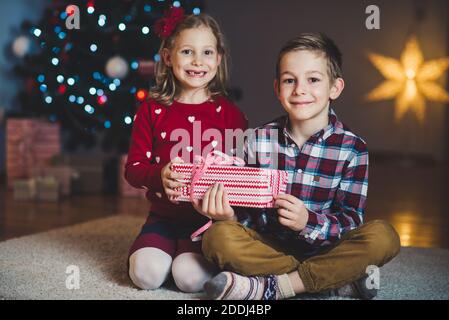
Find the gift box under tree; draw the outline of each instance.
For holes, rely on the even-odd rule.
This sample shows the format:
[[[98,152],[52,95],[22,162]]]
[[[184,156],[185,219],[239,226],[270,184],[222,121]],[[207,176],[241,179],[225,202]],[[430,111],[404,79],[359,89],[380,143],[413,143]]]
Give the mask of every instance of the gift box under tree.
[[[60,195],[64,196],[68,196],[72,194],[72,188],[73,182],[76,177],[79,173],[75,169],[70,166],[64,165],[49,165],[44,167],[36,169],[33,173],[33,177],[38,178],[49,177],[53,177],[58,182],[59,186],[59,191]]]
[[[104,177],[104,165],[106,156],[99,154],[59,154],[51,158],[51,165],[56,168],[72,168],[71,178],[75,175],[77,176],[77,189],[76,194],[102,194],[105,188]],[[73,194],[73,184],[71,184],[70,192]],[[68,173],[65,173],[65,180],[68,176]],[[50,168],[46,171],[49,172]]]
[[[45,120],[39,119],[19,119],[11,118],[7,119],[6,132],[6,158],[7,180],[8,188],[12,188],[14,180],[30,178],[36,169],[47,166],[51,158],[55,155],[61,152],[60,126],[56,123],[51,123]]]
[[[288,171],[229,165],[232,161],[211,160],[209,164],[207,158],[198,164],[185,163],[172,165],[172,171],[184,174],[184,178],[178,181],[185,183],[186,187],[178,188],[183,194],[175,200],[182,201],[191,201],[191,196],[195,199],[202,199],[207,190],[215,183],[223,183],[224,187],[227,192],[230,205],[235,206],[258,208],[270,208],[274,206],[274,196],[285,193],[287,188],[288,176]]]
[[[32,201],[36,200],[43,201],[50,201],[54,202],[59,200],[60,191],[59,182],[53,177],[36,177],[38,178],[22,179],[18,179],[14,180],[13,185],[13,191],[14,199],[18,201]]]

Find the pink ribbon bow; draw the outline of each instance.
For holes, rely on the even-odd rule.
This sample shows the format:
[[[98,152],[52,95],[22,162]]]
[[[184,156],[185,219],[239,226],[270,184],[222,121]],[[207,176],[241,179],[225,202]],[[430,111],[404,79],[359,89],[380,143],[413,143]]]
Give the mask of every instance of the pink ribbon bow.
[[[199,181],[207,170],[211,165],[231,165],[244,166],[245,164],[244,160],[238,157],[232,157],[225,154],[219,151],[215,150],[213,152],[208,154],[205,158],[201,156],[195,156],[195,162],[196,166],[193,167],[190,191],[190,199],[193,203],[194,199],[194,188],[195,184]],[[192,232],[191,239],[193,241],[200,241],[201,239],[200,235],[208,229],[213,223],[211,218],[207,223],[193,233]]]

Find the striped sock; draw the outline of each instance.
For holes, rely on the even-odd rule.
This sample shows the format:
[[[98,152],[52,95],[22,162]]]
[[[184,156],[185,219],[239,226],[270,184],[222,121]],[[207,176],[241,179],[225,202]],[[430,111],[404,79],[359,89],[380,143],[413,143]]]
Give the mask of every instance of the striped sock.
[[[272,300],[289,298],[295,295],[292,287],[287,275],[275,276],[276,275],[246,277],[230,272],[222,272],[205,284],[204,288],[208,296],[211,298],[219,300]]]

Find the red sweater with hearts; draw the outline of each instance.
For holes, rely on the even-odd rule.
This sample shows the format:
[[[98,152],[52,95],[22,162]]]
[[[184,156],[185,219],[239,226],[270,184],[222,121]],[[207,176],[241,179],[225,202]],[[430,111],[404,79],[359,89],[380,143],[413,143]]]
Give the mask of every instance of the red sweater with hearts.
[[[223,97],[218,97],[200,104],[187,104],[174,101],[172,105],[165,106],[151,99],[143,103],[137,112],[134,121],[128,158],[125,167],[125,178],[133,187],[147,189],[146,197],[152,202],[151,211],[159,217],[167,220],[181,222],[196,222],[205,219],[187,202],[181,202],[174,204],[169,201],[162,187],[161,174],[162,168],[175,157],[179,156],[186,162],[193,162],[194,155],[202,155],[213,150],[218,150],[229,154],[229,150],[223,150],[227,144],[225,140],[225,129],[239,129],[246,130],[248,123],[243,113],[230,101]],[[233,145],[230,149],[237,147]]]

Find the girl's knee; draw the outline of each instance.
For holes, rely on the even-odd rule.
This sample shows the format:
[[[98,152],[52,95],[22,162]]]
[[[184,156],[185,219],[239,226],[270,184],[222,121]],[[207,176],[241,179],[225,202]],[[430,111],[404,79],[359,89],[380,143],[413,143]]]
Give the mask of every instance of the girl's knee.
[[[161,259],[156,259],[152,258],[147,254],[142,254],[142,252],[137,251],[130,257],[129,270],[129,275],[133,283],[138,287],[145,290],[151,290],[159,288],[164,282],[167,278],[169,274],[170,270],[170,263],[165,263],[168,261],[161,261]]]
[[[191,293],[198,292],[203,290],[204,283],[213,277],[215,273],[215,267],[205,260],[200,254],[190,253],[185,253],[174,259],[172,266],[172,274],[175,284],[181,291]]]
[[[179,290],[188,293],[194,293],[199,292],[203,290],[204,283],[209,280],[209,278],[205,278],[201,275],[184,272],[174,271],[172,274],[175,283]]]

